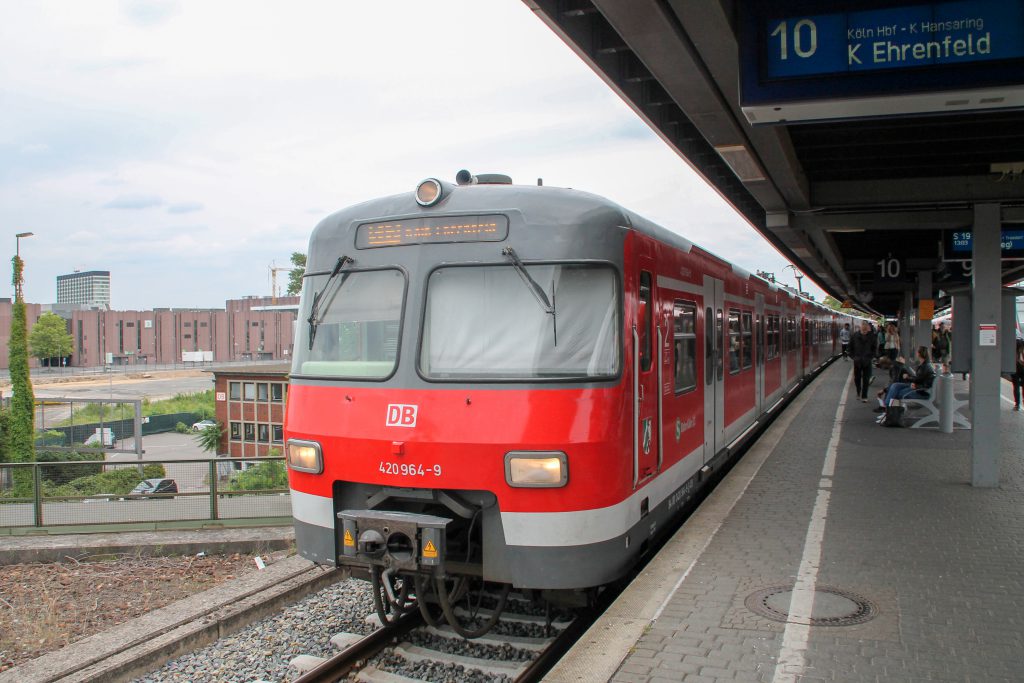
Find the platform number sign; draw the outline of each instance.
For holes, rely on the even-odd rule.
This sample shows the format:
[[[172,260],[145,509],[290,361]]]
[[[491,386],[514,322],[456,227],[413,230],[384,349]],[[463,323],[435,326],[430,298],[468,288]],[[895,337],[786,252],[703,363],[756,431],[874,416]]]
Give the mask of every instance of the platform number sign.
[[[875,263],[877,270],[880,279],[898,279],[903,276],[904,269],[901,260],[893,256],[890,252],[885,258],[881,259]]]
[[[773,50],[777,48],[777,55],[779,59],[784,61],[789,59],[791,55],[797,58],[804,59],[812,57],[817,50],[818,44],[817,26],[813,20],[805,18],[794,22],[786,21],[780,21],[769,35],[775,41],[771,44]]]

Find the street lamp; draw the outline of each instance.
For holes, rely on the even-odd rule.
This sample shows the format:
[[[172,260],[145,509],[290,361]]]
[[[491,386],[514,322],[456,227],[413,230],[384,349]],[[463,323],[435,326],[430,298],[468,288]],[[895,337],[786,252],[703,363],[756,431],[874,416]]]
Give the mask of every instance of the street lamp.
[[[34,236],[34,232],[22,232],[16,234],[16,256],[20,257],[20,239],[29,237]]]
[[[19,268],[21,267],[20,252],[20,239],[30,237],[35,234],[32,232],[22,232],[16,234],[16,259]],[[15,296],[16,300],[23,300],[23,295],[22,284],[23,276],[19,276],[16,273],[15,292]]]

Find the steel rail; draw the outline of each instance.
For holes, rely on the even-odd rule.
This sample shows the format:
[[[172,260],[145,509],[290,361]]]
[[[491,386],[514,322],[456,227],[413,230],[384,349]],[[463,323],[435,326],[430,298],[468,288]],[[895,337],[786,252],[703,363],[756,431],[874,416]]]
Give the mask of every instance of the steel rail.
[[[391,644],[393,639],[404,635],[424,623],[418,610],[412,610],[398,618],[393,625],[377,630],[331,657],[296,679],[292,683],[335,683],[359,665]]]

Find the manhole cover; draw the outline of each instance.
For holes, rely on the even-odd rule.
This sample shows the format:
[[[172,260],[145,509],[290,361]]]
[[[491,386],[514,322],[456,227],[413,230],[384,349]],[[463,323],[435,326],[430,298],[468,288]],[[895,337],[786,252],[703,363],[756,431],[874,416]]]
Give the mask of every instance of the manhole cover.
[[[850,592],[827,586],[817,586],[815,591],[810,624],[814,626],[846,626],[860,624],[870,620],[876,615],[877,610],[873,604],[863,597]],[[756,591],[745,599],[745,606],[754,613],[772,620],[782,622],[788,622],[788,613],[793,591],[791,586],[777,586]]]

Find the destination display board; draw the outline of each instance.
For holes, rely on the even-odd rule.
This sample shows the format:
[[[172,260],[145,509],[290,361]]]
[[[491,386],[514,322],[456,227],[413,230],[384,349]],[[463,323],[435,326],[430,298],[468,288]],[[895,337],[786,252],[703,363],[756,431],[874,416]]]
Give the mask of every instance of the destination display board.
[[[946,231],[944,237],[944,260],[948,261],[971,260],[973,247],[973,232],[966,231]],[[1001,232],[1001,258],[1005,260],[1024,260],[1024,228],[1004,228]]]
[[[969,109],[1020,105],[1018,100],[1009,103],[1005,90],[1024,86],[1024,0],[961,0],[941,2],[847,3],[786,0],[769,3],[741,0],[741,103],[751,122],[893,114],[941,110],[951,98],[923,99],[920,94],[991,90],[963,103]],[[836,107],[786,107],[787,103],[844,102]],[[867,108],[849,104],[854,97],[879,100]],[[886,108],[885,98],[899,99],[902,103]]]
[[[469,216],[427,216],[377,222],[363,223],[357,227],[355,245],[357,249],[432,243],[454,243],[504,240],[508,234],[508,217],[503,215],[471,215]]]

